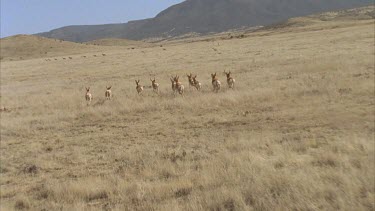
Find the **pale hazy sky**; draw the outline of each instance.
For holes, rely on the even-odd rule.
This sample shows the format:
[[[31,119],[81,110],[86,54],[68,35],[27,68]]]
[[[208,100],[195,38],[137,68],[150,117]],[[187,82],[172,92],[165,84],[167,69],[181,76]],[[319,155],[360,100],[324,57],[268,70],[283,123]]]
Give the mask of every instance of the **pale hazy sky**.
[[[182,2],[184,0],[0,0],[1,16],[1,26],[0,37],[5,37],[17,34],[32,34],[51,30],[57,28],[70,25],[85,25],[115,23],[124,23],[129,21],[153,17],[163,10],[172,5]]]

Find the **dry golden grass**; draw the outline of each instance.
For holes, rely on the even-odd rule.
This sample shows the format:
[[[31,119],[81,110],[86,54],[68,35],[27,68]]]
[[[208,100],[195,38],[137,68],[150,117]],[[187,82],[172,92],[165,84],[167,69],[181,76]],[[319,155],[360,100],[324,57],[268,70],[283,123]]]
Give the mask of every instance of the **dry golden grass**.
[[[104,47],[108,56],[102,56],[47,62],[42,58],[19,61],[1,61],[1,105],[9,110],[1,112],[0,179],[1,210],[25,209],[42,210],[303,210],[375,210],[374,131],[374,20],[355,20],[317,21],[312,24],[250,33],[240,39],[210,39],[193,42],[163,43],[163,47],[128,49],[124,47]],[[173,96],[168,77],[173,74],[179,74],[186,89],[185,97]],[[142,84],[151,87],[150,76],[156,76],[162,94],[158,95],[146,88],[140,97],[136,92],[134,79],[140,79]],[[203,86],[201,93],[189,88],[185,73],[195,72]],[[210,73],[217,72],[224,88],[217,94],[212,93]],[[231,70],[236,81],[236,88],[228,91],[223,70]],[[94,99],[89,107],[85,101],[85,86],[90,86]],[[113,99],[106,102],[104,94],[108,85],[112,85]],[[99,47],[97,55],[104,51]]]

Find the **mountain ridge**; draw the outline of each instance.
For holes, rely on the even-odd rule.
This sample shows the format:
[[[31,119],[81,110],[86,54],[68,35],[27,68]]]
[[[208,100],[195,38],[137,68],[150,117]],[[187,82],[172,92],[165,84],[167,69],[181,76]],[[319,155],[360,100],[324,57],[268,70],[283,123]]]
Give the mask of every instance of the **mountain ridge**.
[[[130,21],[126,23],[95,25],[76,25],[63,27],[46,32],[35,34],[37,35],[49,38],[61,39],[76,42],[85,42],[99,39],[110,38],[122,38],[134,40],[139,40],[158,37],[172,37],[190,33],[206,34],[212,32],[216,33],[243,27],[250,27],[273,24],[294,17],[303,16],[326,11],[346,9],[357,7],[370,5],[373,0],[261,0],[188,0],[172,6],[162,11],[153,18]]]

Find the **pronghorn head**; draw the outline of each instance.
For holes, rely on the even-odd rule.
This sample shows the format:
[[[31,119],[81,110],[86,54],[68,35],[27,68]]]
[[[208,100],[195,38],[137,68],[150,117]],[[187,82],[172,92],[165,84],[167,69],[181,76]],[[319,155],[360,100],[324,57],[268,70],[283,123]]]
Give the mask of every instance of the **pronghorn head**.
[[[106,89],[109,90],[110,90],[112,86],[107,87],[106,85]]]
[[[218,79],[215,77],[217,76],[216,71],[213,75],[212,73],[211,76],[213,81]]]
[[[174,81],[177,83],[179,83],[179,76],[176,75],[174,78]]]
[[[90,87],[86,87],[87,94],[90,90]]]
[[[140,80],[135,80],[136,85],[139,86],[139,84]]]
[[[224,70],[224,74],[228,77],[226,78],[230,78],[231,76],[231,71],[227,72]]]
[[[150,80],[152,83],[153,84],[157,83],[156,82],[155,76],[154,79],[149,78],[151,79]]]

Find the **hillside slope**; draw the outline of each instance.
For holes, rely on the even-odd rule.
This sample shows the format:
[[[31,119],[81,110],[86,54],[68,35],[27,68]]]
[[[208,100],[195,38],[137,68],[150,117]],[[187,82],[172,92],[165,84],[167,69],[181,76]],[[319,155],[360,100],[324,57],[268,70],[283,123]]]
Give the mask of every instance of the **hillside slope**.
[[[45,37],[62,39],[77,42],[83,42],[97,39],[108,38],[124,38],[138,40],[155,37],[170,37],[177,36],[188,33],[199,33],[203,34],[211,32],[220,32],[235,28],[267,25],[285,20],[292,17],[302,16],[326,11],[344,9],[362,6],[372,4],[372,0],[288,0],[192,0],[188,0],[170,7],[160,13],[154,18],[136,21],[120,24],[94,25],[88,26],[69,26],[38,34]]]
[[[75,54],[97,49],[97,47],[84,44],[80,44],[66,41],[50,39],[42,37],[31,35],[17,35],[15,36],[7,37],[0,40],[1,60],[19,60],[35,58],[46,57],[50,57],[63,55],[70,54]]]
[[[106,46],[119,46],[136,47],[144,47],[151,46],[152,44],[145,42],[138,41],[125,39],[115,38],[108,38],[106,39],[100,39],[87,42],[86,43],[88,44]]]

